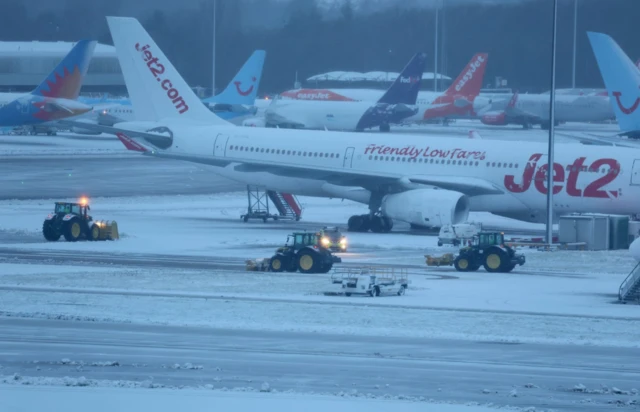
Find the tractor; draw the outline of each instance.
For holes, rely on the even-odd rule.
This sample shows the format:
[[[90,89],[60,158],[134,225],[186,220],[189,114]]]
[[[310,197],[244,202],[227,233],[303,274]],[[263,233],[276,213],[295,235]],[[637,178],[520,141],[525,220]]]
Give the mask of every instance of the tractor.
[[[516,254],[513,248],[504,244],[504,234],[500,232],[480,232],[472,238],[471,244],[460,249],[458,256],[456,256],[453,263],[456,270],[461,272],[474,271],[478,270],[480,266],[483,266],[487,272],[500,272],[507,273],[512,271],[516,265],[523,265],[525,262],[525,256],[521,254]]]
[[[42,230],[44,236],[47,241],[57,241],[62,235],[67,241],[74,242],[82,239],[93,240],[117,240],[119,236],[116,222],[98,221],[94,221],[88,213],[91,207],[87,204],[87,200],[83,198],[79,203],[61,202],[56,202],[53,213],[48,214],[44,221]]]
[[[297,232],[288,236],[285,246],[278,248],[275,254],[271,259],[269,265],[269,270],[273,272],[283,272],[281,271],[294,272],[299,271],[303,273],[326,273],[330,271],[334,263],[338,263],[342,260],[333,254],[328,248],[322,246],[320,233],[304,232]]]

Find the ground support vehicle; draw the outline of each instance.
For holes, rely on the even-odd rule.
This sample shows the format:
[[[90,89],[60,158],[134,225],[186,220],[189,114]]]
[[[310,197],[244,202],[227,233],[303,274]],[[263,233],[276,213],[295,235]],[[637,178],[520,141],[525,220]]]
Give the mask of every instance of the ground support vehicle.
[[[320,232],[321,241],[321,245],[326,248],[334,252],[347,252],[347,240],[345,236],[344,237],[337,227],[324,227]]]
[[[312,232],[296,232],[288,236],[285,246],[278,248],[269,263],[269,271],[276,272],[283,272],[281,271],[294,272],[299,271],[302,273],[328,273],[332,268],[334,263],[340,263],[341,259],[333,254],[330,250],[322,246],[320,240],[320,234]]]
[[[513,248],[505,244],[503,232],[481,232],[474,237],[471,245],[461,248],[458,255],[454,259],[453,264],[457,271],[464,272],[478,270],[480,266],[483,266],[487,272],[510,272],[514,269],[516,265],[524,265],[525,261],[525,256],[521,254],[517,254]]]
[[[43,235],[47,241],[57,241],[62,235],[68,241],[73,242],[84,239],[96,241],[99,240],[117,240],[119,237],[118,227],[116,221],[95,221],[87,212],[91,209],[84,197],[79,203],[63,202],[56,202],[53,213],[48,214],[43,223],[42,229]]]
[[[350,296],[354,294],[366,295],[375,297],[387,294],[400,295],[404,295],[409,283],[407,268],[379,267],[374,268],[345,268],[337,269],[332,273],[331,280],[333,284],[340,284],[342,290],[346,296]]]

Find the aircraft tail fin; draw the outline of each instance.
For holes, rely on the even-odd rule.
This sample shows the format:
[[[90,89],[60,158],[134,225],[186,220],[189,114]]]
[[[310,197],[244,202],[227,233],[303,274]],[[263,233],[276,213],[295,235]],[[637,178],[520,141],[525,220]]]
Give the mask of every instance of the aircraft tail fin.
[[[390,87],[378,101],[378,103],[415,105],[420,87],[422,78],[426,64],[426,53],[416,53],[413,57]]]
[[[609,94],[612,107],[620,128],[622,132],[640,131],[640,70],[611,37],[605,34],[592,32],[588,32],[589,39],[607,90]]]
[[[73,100],[77,99],[85,76],[87,72],[97,42],[89,40],[81,40],[75,44],[71,50],[46,78],[31,94],[45,97],[60,98]]]
[[[214,125],[232,125],[210,111],[206,106],[196,95],[137,19],[126,17],[106,17],[117,52],[119,61],[136,115],[137,120],[144,121],[157,121],[168,118],[176,118]]]
[[[479,53],[473,56],[473,57],[464,69],[445,92],[445,95],[452,95],[475,96],[479,95],[482,88],[488,57],[488,53]]]
[[[221,103],[235,105],[247,105],[252,106],[254,105],[261,79],[266,53],[264,50],[255,50],[225,89],[219,94],[203,100],[206,103]]]

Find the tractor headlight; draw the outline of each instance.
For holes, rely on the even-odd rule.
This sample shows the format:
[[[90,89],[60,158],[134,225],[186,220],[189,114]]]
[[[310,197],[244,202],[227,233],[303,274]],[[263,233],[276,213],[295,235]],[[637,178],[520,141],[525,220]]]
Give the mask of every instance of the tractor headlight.
[[[321,240],[322,245],[324,246],[328,246],[330,243],[330,239],[326,237],[323,237]]]

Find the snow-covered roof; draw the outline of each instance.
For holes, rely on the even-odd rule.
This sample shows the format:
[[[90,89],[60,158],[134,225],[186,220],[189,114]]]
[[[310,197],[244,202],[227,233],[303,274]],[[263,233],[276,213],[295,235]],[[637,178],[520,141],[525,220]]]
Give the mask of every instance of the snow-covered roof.
[[[307,82],[324,81],[343,81],[347,82],[368,81],[377,81],[381,82],[390,81],[394,81],[400,74],[396,72],[390,72],[374,71],[363,73],[358,72],[336,71],[326,73],[308,77]],[[424,80],[434,80],[434,73],[430,72],[424,72],[422,78]],[[446,80],[451,80],[450,77],[443,75],[439,75],[439,78]]]
[[[6,56],[23,55],[26,53],[33,55],[63,55],[69,52],[76,42],[64,42],[60,41],[56,42],[42,42],[38,41],[26,42],[10,42],[0,41],[0,55]],[[114,46],[102,44],[98,43],[94,51],[94,56],[99,56],[106,57],[110,56],[117,58],[116,50]]]

